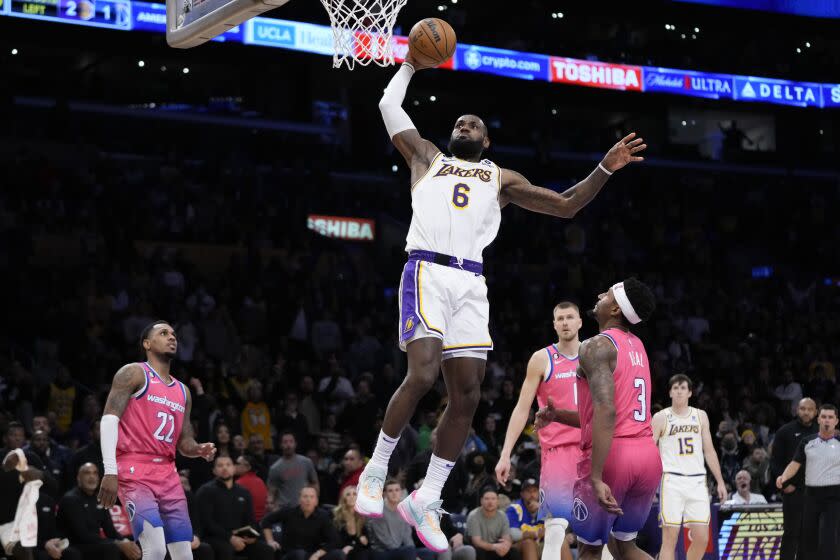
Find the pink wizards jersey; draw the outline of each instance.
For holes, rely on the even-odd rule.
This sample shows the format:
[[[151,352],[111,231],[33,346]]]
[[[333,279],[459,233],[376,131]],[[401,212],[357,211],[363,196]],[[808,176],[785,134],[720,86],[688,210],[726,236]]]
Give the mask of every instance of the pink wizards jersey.
[[[651,418],[650,411],[651,393],[650,372],[647,354],[641,340],[633,334],[619,329],[608,329],[598,335],[608,338],[615,346],[617,350],[616,367],[613,373],[615,386],[614,401],[616,412],[614,438],[646,438],[652,440]],[[581,449],[585,451],[592,447],[592,431],[593,405],[588,383],[585,377],[578,377],[577,382],[579,405],[578,407],[582,431],[581,438]]]
[[[559,352],[556,346],[553,344],[545,348],[548,355],[548,365],[536,394],[538,404],[541,409],[546,406],[550,396],[556,408],[574,410],[578,409],[576,378],[576,372],[580,358],[566,356]],[[562,445],[579,444],[581,435],[581,429],[554,422],[539,431],[540,445],[543,451]]]
[[[117,448],[117,459],[126,454],[139,454],[165,458],[173,462],[176,455],[176,447],[180,436],[186,408],[186,389],[181,382],[173,378],[169,384],[165,383],[147,363],[141,363],[145,374],[145,385],[131,397],[120,420]]]

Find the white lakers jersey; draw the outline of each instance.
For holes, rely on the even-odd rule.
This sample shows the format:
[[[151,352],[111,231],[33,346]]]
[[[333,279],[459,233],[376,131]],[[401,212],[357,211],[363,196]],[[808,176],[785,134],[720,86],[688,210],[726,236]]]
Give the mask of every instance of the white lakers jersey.
[[[658,441],[663,468],[663,472],[684,475],[705,475],[705,471],[700,416],[699,411],[691,406],[685,416],[679,416],[673,412],[672,408],[668,407],[664,411],[666,422],[664,433]]]
[[[470,162],[439,153],[433,160],[426,174],[412,186],[412,204],[413,214],[407,238],[406,251],[417,250],[431,251],[469,260],[482,262],[482,252],[496,237],[501,221],[501,209],[499,203],[499,194],[501,186],[501,169],[489,160]]]

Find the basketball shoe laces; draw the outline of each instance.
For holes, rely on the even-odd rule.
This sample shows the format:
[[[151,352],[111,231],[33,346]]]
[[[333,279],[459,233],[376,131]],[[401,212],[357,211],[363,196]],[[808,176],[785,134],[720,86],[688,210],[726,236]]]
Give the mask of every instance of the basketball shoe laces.
[[[423,518],[432,531],[437,532],[441,532],[440,525],[440,519],[442,515],[452,515],[442,508],[443,499],[439,499],[423,506],[422,510]]]

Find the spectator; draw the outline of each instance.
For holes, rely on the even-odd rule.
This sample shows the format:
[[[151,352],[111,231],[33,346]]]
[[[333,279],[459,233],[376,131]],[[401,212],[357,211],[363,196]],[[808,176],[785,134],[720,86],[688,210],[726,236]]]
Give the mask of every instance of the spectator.
[[[321,420],[320,409],[315,398],[315,385],[314,380],[311,375],[305,375],[300,379],[299,394],[299,403],[298,408],[300,412],[307,420],[308,434],[317,434],[321,429]]]
[[[242,435],[249,443],[254,435],[261,439],[263,448],[269,451],[273,450],[273,444],[271,436],[271,419],[269,409],[263,398],[262,384],[255,380],[248,386],[247,391],[248,399],[242,411],[241,416]]]
[[[736,474],[735,481],[736,490],[725,503],[730,505],[768,504],[763,495],[751,492],[751,477],[749,472],[745,470],[741,470]]]
[[[17,451],[5,449],[0,452],[3,458],[2,471],[0,471],[0,525],[6,525],[14,522],[18,509],[25,506],[21,502],[21,498],[24,494],[25,485],[31,482],[42,481],[44,472],[29,465],[20,465],[21,459]],[[15,559],[28,558],[28,551],[17,542],[6,542],[0,537],[0,550],[11,548]],[[10,441],[7,436],[6,441]]]
[[[267,487],[264,481],[255,472],[255,465],[259,466],[259,461],[255,456],[248,454],[238,456],[235,462],[235,466],[236,483],[244,488],[250,493],[252,500],[254,518],[256,523],[260,523],[265,514],[266,510]]]
[[[84,463],[91,462],[104,471],[102,458],[100,438],[100,420],[96,419],[90,426],[90,443],[76,451],[72,459],[72,472],[78,472],[78,468]]]
[[[518,551],[512,547],[512,541],[509,522],[507,516],[498,510],[499,497],[497,493],[491,486],[481,490],[480,506],[468,513],[466,534],[476,551],[476,559],[481,560],[492,560],[507,557],[518,559]]]
[[[359,478],[364,468],[364,461],[359,450],[354,448],[350,448],[345,453],[342,460],[343,474],[339,488],[338,497],[340,497],[347,486],[358,486]]]
[[[191,545],[194,560],[214,560],[214,553],[212,548],[207,542],[202,542],[201,538],[203,531],[201,524],[201,517],[194,494],[192,492],[189,475],[186,471],[181,471],[179,475],[182,486],[188,506],[188,511],[193,531],[193,538]]]
[[[68,434],[71,426],[73,416],[74,404],[77,394],[76,388],[69,371],[64,365],[60,365],[55,380],[49,385],[47,401],[47,411],[51,414],[55,415],[56,421],[56,426],[61,436],[64,437]]]
[[[47,433],[41,430],[33,431],[30,443],[23,448],[25,452],[31,453],[37,456],[43,465],[44,469],[52,475],[55,479],[63,484],[66,479],[67,470],[69,470],[71,457],[68,450],[62,446],[57,446],[53,448]]]
[[[215,479],[205,484],[198,490],[196,498],[201,518],[201,525],[205,541],[212,547],[216,560],[231,560],[235,557],[245,556],[250,560],[270,560],[273,556],[271,548],[265,543],[260,541],[254,536],[241,536],[234,534],[235,530],[250,527],[258,533],[253,514],[253,507],[249,492],[233,482],[234,464],[230,457],[215,457],[213,472]]]
[[[277,425],[278,431],[285,432],[290,431],[295,434],[296,441],[302,444],[308,444],[310,435],[309,423],[304,415],[300,412],[298,395],[293,392],[289,392],[285,395],[283,412],[278,416]]]
[[[363,377],[357,383],[355,395],[351,401],[347,404],[343,411],[341,425],[359,442],[370,442],[375,441],[378,434],[376,426],[376,421],[380,411],[374,395],[371,390],[369,378]]]
[[[326,440],[326,448],[322,451],[329,454],[334,454],[341,448],[342,442],[342,436],[336,431],[337,421],[337,415],[333,413],[328,413],[324,418],[322,424],[322,428],[318,438]]]
[[[484,442],[487,447],[487,451],[496,457],[498,457],[504,442],[503,437],[500,441],[496,419],[493,415],[487,415],[484,419],[482,428],[477,434],[480,439]],[[506,418],[504,422],[508,422]]]
[[[71,450],[67,447],[58,443],[52,436],[52,426],[47,416],[41,415],[37,415],[33,417],[33,434],[38,431],[44,432],[48,438],[48,445],[46,449],[46,456],[49,457],[53,464],[57,466],[69,477],[75,476],[75,472],[72,469],[72,460],[73,454]]]
[[[285,560],[344,560],[345,554],[340,548],[338,533],[331,517],[326,511],[318,508],[318,499],[317,488],[307,484],[301,489],[298,500],[298,505],[281,509],[266,515],[262,523],[263,533],[270,547],[281,552],[280,559]],[[280,544],[275,540],[270,528],[277,523],[281,523],[283,528]]]
[[[308,484],[319,490],[317,473],[311,461],[306,457],[296,453],[296,440],[293,432],[286,432],[281,435],[281,448],[282,456],[270,467],[268,477],[268,490],[274,495],[277,506],[282,509],[291,506],[299,500],[301,489]]]
[[[478,452],[474,452],[467,456],[466,463],[469,474],[469,479],[463,491],[463,501],[469,506],[480,503],[482,493],[487,486],[492,486],[494,482],[487,471],[488,464],[486,456]]]
[[[236,456],[236,452],[233,447],[230,430],[226,424],[221,423],[216,426],[214,443],[217,450],[217,456],[226,456],[234,458]]]
[[[799,402],[803,397],[802,387],[794,378],[794,374],[792,370],[786,369],[783,374],[784,378],[784,382],[780,385],[776,387],[774,394],[785,405],[785,416],[796,416]]]
[[[473,546],[464,542],[464,535],[458,531],[452,522],[451,516],[442,516],[441,521],[441,529],[447,537],[449,541],[449,550],[436,554],[436,560],[476,560],[476,551]]]
[[[63,541],[65,537],[58,529],[56,517],[57,509],[56,501],[48,494],[41,492],[37,504],[38,540],[35,558],[39,560],[83,560],[80,550],[74,546],[69,545],[65,547]]]
[[[522,560],[534,560],[538,558],[545,530],[545,523],[540,514],[539,485],[535,479],[530,478],[523,481],[519,499],[506,508],[506,513],[510,527],[511,536],[515,547],[519,550]]]
[[[772,482],[770,472],[770,462],[766,450],[761,447],[755,447],[752,452],[749,458],[745,459],[742,467],[751,475],[751,491],[765,495],[772,489]]]
[[[257,475],[264,480],[268,478],[268,466],[277,462],[278,456],[266,452],[263,442],[263,438],[258,434],[252,434],[249,440],[245,453],[252,455],[256,459],[256,463],[252,465]]]
[[[354,390],[350,381],[344,376],[344,372],[341,367],[335,355],[331,354],[327,362],[328,366],[328,372],[321,380],[318,387],[318,392],[320,396],[325,402],[325,406],[329,412],[338,415],[343,409],[346,403],[354,397]]]
[[[90,428],[94,422],[100,418],[102,410],[99,401],[95,395],[89,394],[84,398],[82,408],[82,417],[74,422],[71,426],[70,431],[68,436],[71,446],[76,447],[85,446],[91,442],[91,432]]]
[[[58,524],[73,546],[77,547],[85,560],[119,560],[121,553],[130,560],[140,560],[142,551],[135,542],[121,537],[114,528],[109,512],[99,506],[96,494],[100,480],[98,468],[94,463],[85,463],[78,469],[77,486],[65,494],[59,502],[58,511]]]
[[[346,486],[340,496],[339,502],[333,511],[334,524],[338,530],[340,545],[348,560],[367,560],[370,555],[369,542],[365,532],[365,519],[354,510],[357,493],[357,486]]]
[[[510,418],[518,400],[518,395],[516,392],[516,387],[511,378],[505,378],[502,383],[500,396],[493,402],[491,409],[492,413],[498,418],[505,419]]]
[[[741,433],[739,445],[739,457],[742,462],[747,460],[751,456],[754,449],[759,446],[756,436],[753,430],[747,429]]]
[[[721,439],[720,456],[721,471],[724,480],[727,485],[732,485],[736,474],[741,468],[741,462],[738,457],[739,456],[738,443],[735,434],[731,432],[726,432]]]
[[[794,456],[802,439],[817,432],[819,428],[815,420],[817,408],[815,402],[809,398],[804,398],[798,403],[797,412],[797,418],[779,428],[773,442],[771,458],[771,476],[774,480],[780,476]],[[780,554],[780,560],[795,560],[800,538],[801,522],[804,504],[804,472],[798,472],[782,491],[783,517],[783,533]]]
[[[384,501],[383,516],[378,518],[371,518],[367,523],[367,530],[370,540],[373,560],[414,560],[417,556],[417,550],[414,545],[411,526],[407,524],[397,510],[397,506],[403,497],[403,488],[397,480],[389,479],[383,486]]]

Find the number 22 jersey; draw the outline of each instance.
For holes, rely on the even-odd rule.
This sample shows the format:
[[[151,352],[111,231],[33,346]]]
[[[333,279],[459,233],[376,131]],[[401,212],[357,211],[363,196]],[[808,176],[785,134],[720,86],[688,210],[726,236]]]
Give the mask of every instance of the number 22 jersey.
[[[180,437],[186,409],[186,389],[181,382],[172,377],[169,384],[165,383],[148,363],[141,363],[145,377],[144,385],[132,395],[120,420],[117,447],[117,459],[124,455],[133,454],[149,455],[171,461],[175,460],[177,444]]]

